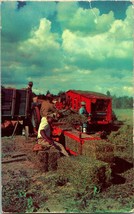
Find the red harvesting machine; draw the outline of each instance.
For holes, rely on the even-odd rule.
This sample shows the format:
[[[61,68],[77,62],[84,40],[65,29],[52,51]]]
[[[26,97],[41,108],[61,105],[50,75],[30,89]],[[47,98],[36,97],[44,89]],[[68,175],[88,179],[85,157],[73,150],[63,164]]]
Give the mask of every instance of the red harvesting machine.
[[[76,90],[70,90],[66,92],[67,103],[68,102],[71,109],[77,112],[78,112],[81,105],[81,102],[85,102],[86,104],[86,111],[92,115],[92,123],[101,124],[110,124],[112,121],[112,99],[109,97],[103,94],[95,92],[84,91]]]
[[[111,97],[109,97],[103,94],[94,92],[77,90],[70,90],[66,92],[65,91],[65,96],[63,100],[65,101],[69,109],[70,109],[74,112],[78,113],[79,110],[81,106],[81,102],[85,102],[86,104],[86,109],[89,115],[91,115],[90,126],[99,127],[99,126],[103,126],[103,131],[107,127],[112,123],[112,101]],[[96,132],[94,134],[90,132],[88,134],[87,132],[83,133],[81,129],[66,128],[66,124],[64,124],[64,126],[58,122],[54,124],[54,129],[53,133],[55,136],[62,133],[66,140],[67,142],[70,137],[70,140],[75,141],[77,145],[77,149],[71,149],[70,142],[69,144],[65,142],[66,149],[70,151],[71,154],[75,155],[82,154],[82,146],[85,142],[89,141],[90,142],[93,140],[101,140],[102,131]],[[61,102],[58,106],[62,109],[62,100]],[[88,118],[87,116],[87,120],[88,122]]]

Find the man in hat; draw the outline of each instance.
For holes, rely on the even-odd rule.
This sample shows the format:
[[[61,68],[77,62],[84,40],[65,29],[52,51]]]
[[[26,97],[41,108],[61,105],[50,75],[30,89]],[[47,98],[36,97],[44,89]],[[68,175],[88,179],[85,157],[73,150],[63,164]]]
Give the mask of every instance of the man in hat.
[[[47,96],[46,94],[45,100],[42,102],[40,112],[41,117],[46,116],[49,114],[53,113],[57,111],[55,107],[53,102],[52,101],[52,96],[53,95],[49,94]]]
[[[79,109],[79,113],[80,115],[84,115],[87,116],[88,114],[87,110],[86,109],[86,103],[82,101],[81,104],[81,108]]]
[[[50,149],[51,146],[52,148],[52,146],[59,150],[61,154],[63,154],[65,156],[69,156],[63,145],[59,143],[53,141],[52,136],[52,123],[54,120],[54,114],[50,114],[45,117],[43,116],[40,123],[38,131],[37,140],[38,138],[38,144],[40,144],[43,150]]]

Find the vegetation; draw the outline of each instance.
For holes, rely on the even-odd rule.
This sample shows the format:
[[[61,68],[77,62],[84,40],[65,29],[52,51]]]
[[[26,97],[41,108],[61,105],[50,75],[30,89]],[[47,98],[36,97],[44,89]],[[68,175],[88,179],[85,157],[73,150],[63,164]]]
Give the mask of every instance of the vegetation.
[[[132,125],[133,123],[133,109],[113,109],[116,116],[119,122],[120,121],[121,121],[125,123],[125,124],[129,124]]]
[[[118,109],[126,109],[133,108],[133,97],[123,96],[118,97],[115,95],[112,96],[109,91],[107,91],[107,95],[111,97],[112,99],[112,104],[113,108]]]

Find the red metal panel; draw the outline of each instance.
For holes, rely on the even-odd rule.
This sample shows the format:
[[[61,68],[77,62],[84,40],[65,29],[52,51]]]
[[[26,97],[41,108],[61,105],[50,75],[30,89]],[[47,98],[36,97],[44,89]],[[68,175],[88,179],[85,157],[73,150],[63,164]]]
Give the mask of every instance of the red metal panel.
[[[111,122],[112,116],[112,99],[109,97],[105,95],[99,93],[93,92],[85,92],[73,90],[70,90],[66,92],[67,97],[69,97],[70,102],[70,106],[72,109],[73,110],[78,112],[81,105],[81,101],[83,101],[87,104],[86,105],[87,112],[92,114],[92,118],[95,122],[97,124],[107,124]]]
[[[106,95],[101,93],[89,91],[75,90],[70,90],[65,93],[70,93],[70,92],[75,94],[79,94],[83,96],[91,99],[95,98],[100,99],[106,99],[109,97]]]
[[[67,147],[66,148],[70,153],[71,154],[76,156],[82,154],[82,145],[86,142],[84,141],[88,141],[91,140],[89,141],[96,140],[100,140],[102,139],[98,136],[95,136],[81,133],[82,135],[82,137],[80,137],[80,132],[76,130],[73,130],[73,129],[70,131],[63,130],[62,128],[58,127],[58,123],[57,125],[57,127],[56,124],[53,126],[53,135],[60,135],[62,133],[65,135],[63,136],[67,136],[73,140],[75,140],[77,144],[81,147],[79,147],[79,151],[78,153],[74,151]]]

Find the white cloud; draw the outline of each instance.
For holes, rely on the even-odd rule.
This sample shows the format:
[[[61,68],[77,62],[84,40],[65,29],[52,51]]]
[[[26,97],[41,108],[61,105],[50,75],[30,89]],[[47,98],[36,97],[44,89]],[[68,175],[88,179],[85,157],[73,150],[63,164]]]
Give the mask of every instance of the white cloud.
[[[31,51],[31,50],[36,48],[45,51],[45,48],[50,49],[54,48],[55,49],[59,49],[59,43],[56,42],[57,35],[53,33],[53,35],[50,30],[51,30],[51,22],[48,20],[44,18],[40,20],[39,28],[36,30],[31,32],[31,37],[27,40],[26,41],[21,43],[20,45],[20,49],[23,50],[27,50]],[[36,49],[35,52],[37,51]]]
[[[108,14],[104,14],[100,15],[100,13],[99,9],[95,8],[84,9],[82,8],[78,8],[78,6],[76,2],[71,2],[73,3],[59,3],[58,6],[58,13],[57,18],[60,23],[63,30],[67,29],[78,34],[83,35],[95,34],[99,32],[101,33],[105,32],[110,29],[110,27],[112,23],[114,20],[114,15],[112,11]],[[69,17],[68,15],[69,13]]]
[[[65,51],[69,54],[78,57],[76,56],[80,55],[82,61],[83,57],[87,57],[89,60],[94,59],[100,61],[104,61],[111,58],[124,59],[132,58],[132,46],[133,48],[132,34],[129,33],[132,32],[131,23],[127,23],[129,18],[128,15],[124,21],[120,20],[113,20],[113,14],[111,11],[108,15],[109,19],[107,21],[106,19],[106,15],[102,15],[98,20],[98,29],[102,28],[106,25],[106,21],[109,27],[109,31],[103,32],[103,34],[101,30],[95,35],[91,34],[87,34],[86,36],[81,35],[76,32],[71,32],[71,30],[67,29],[63,31],[62,37],[63,41],[62,46],[64,50]],[[88,14],[84,12],[83,16],[81,15],[80,19],[82,24],[83,23],[87,17],[87,21],[88,19]],[[127,13],[130,17],[130,13],[132,9],[132,8],[128,8],[128,13]],[[78,9],[82,11],[84,9]]]
[[[59,43],[55,40],[57,40],[57,34],[55,33],[51,33],[51,22],[45,18],[44,18],[40,20],[40,22],[39,27],[35,30],[32,31],[31,34],[30,38],[19,44],[19,48],[20,54],[27,56],[29,60],[28,63],[28,65],[35,69],[35,72],[39,72],[37,74],[43,75],[45,69],[45,74],[51,72],[53,68],[54,69],[55,69],[60,66],[61,62],[60,60],[61,56],[61,52]]]
[[[133,87],[124,86],[123,88],[124,94],[133,94]]]

